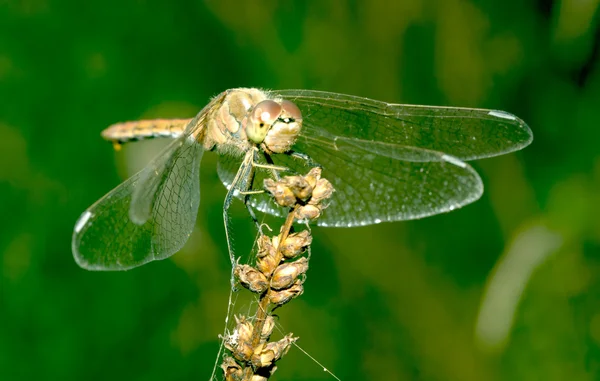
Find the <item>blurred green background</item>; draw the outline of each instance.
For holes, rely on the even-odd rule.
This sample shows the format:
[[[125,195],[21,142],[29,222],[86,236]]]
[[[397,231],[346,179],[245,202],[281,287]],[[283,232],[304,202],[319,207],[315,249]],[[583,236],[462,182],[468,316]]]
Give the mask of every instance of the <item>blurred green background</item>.
[[[117,154],[98,134],[112,122],[153,117],[192,117],[211,97],[230,87],[305,88],[347,93],[393,102],[494,108],[512,112],[527,121],[535,135],[533,144],[521,152],[475,163],[487,188],[482,200],[456,212],[417,221],[350,229],[315,228],[311,267],[303,296],[279,311],[280,330],[300,336],[299,345],[343,380],[600,380],[600,35],[597,0],[479,1],[456,0],[383,2],[371,1],[104,1],[5,0],[0,2],[0,363],[0,380],[208,380],[213,368],[226,313],[230,270],[221,218],[221,206],[225,192],[216,175],[214,154],[205,154],[202,166],[202,200],[195,233],[186,247],[172,258],[123,273],[90,273],[77,267],[70,248],[73,225],[82,211],[151,158],[157,144],[140,143]],[[297,348],[290,349],[274,379],[333,379]],[[255,233],[239,205],[234,212],[238,254],[247,255]],[[235,307],[246,311],[251,304],[239,301]]]

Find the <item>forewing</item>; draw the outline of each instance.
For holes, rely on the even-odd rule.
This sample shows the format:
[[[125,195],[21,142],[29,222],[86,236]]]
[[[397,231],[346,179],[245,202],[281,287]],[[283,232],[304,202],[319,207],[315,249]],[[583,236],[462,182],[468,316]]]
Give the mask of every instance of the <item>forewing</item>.
[[[81,267],[92,270],[126,270],[154,260],[167,258],[182,248],[193,230],[200,198],[199,179],[199,169],[203,148],[191,138],[187,134],[174,141],[145,168],[114,189],[84,212],[76,224],[72,242],[73,255]]]
[[[393,104],[349,95],[307,90],[284,90],[270,93],[274,97],[282,97],[295,103],[303,113],[303,135],[318,136],[325,130],[329,136],[346,137],[395,144],[402,146],[415,147],[446,153],[461,160],[470,160],[494,156],[518,150],[528,145],[532,140],[532,133],[528,126],[518,117],[503,111],[479,109]]]
[[[294,102],[303,113],[303,128],[293,149],[308,156],[323,167],[323,176],[331,181],[336,191],[316,224],[331,226],[356,226],[388,221],[416,219],[453,210],[476,200],[482,195],[483,187],[478,174],[463,161],[494,156],[524,148],[532,141],[532,134],[528,126],[519,118],[506,112],[491,110],[390,104],[374,100],[341,94],[304,90],[284,90],[270,93],[273,98],[283,98]],[[308,169],[306,163],[284,154],[272,156],[275,164],[285,166],[303,175]],[[283,214],[266,195],[252,196],[252,203],[260,210],[277,215]],[[235,171],[235,162],[224,159],[220,164],[219,174],[225,184]]]

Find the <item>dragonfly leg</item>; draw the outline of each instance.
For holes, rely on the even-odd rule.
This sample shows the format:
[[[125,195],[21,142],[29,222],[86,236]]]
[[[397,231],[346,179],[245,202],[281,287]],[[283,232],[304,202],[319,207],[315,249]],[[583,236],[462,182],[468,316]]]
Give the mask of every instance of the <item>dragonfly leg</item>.
[[[268,164],[253,163],[253,166],[258,168],[262,168],[277,171],[288,171],[289,169],[285,167],[281,166],[274,165]]]
[[[258,231],[262,234],[262,227],[258,220],[255,213],[250,204],[249,200],[249,196],[252,194],[257,194],[255,193],[246,193],[245,192],[244,203],[249,214],[251,218],[255,224]],[[265,191],[260,191],[260,193],[264,192]]]
[[[234,199],[236,192],[240,192],[240,188],[246,190],[253,177],[253,158],[256,152],[253,150],[249,150],[246,154],[235,177],[230,185],[223,204],[223,216],[228,252],[232,267],[232,274],[231,281],[232,287],[235,287],[235,278],[233,274],[236,264],[236,260],[230,235],[229,224],[228,210]],[[250,214],[253,220],[257,223],[256,217],[251,210]],[[247,195],[244,201],[250,211],[249,205],[246,200],[249,196]]]
[[[264,152],[263,152],[265,159],[267,162],[267,164],[256,164],[254,165],[260,168],[264,168],[270,170],[271,174],[271,175],[276,181],[280,180],[279,172],[285,172],[289,171],[289,169],[285,167],[275,165],[271,157],[268,153]]]
[[[249,190],[245,191],[240,191],[239,193],[242,195],[246,195],[261,194],[265,192],[264,190]]]
[[[292,151],[288,154],[295,158],[305,161],[308,166],[311,167],[317,167],[322,168],[322,166],[318,163],[313,160],[310,156],[300,152]]]

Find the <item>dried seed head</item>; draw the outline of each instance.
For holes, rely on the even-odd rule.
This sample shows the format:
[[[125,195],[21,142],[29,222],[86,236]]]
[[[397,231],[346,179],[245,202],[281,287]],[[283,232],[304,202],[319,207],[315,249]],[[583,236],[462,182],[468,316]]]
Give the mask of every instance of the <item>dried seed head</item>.
[[[273,289],[269,291],[269,297],[270,303],[275,304],[280,306],[288,302],[294,298],[302,294],[303,292],[303,280],[297,279],[295,283],[290,287],[286,289],[278,291],[274,290]]]
[[[264,367],[268,367],[278,360],[287,353],[290,347],[297,339],[291,336],[293,335],[290,333],[282,339],[276,342],[272,342],[267,344],[263,346],[259,346],[256,351],[251,360],[253,365],[260,368]]]
[[[307,204],[298,208],[295,213],[295,218],[299,220],[311,220],[315,219],[319,217],[321,213],[321,211],[320,207],[311,204]]]
[[[315,205],[319,205],[323,201],[329,198],[334,193],[334,189],[331,183],[326,179],[319,179],[315,187],[310,200],[308,204]]]
[[[229,356],[225,356],[221,365],[221,369],[223,370],[224,374],[226,380],[240,380],[243,375],[242,367],[235,361],[235,359]]]
[[[304,257],[296,261],[282,264],[276,268],[271,279],[271,288],[276,290],[280,290],[288,288],[292,286],[296,281],[300,275],[304,274],[308,269],[308,259]]]
[[[268,283],[267,279],[264,274],[259,271],[248,265],[237,265],[234,271],[234,273],[239,280],[242,285],[247,288],[251,291],[257,293],[261,293],[265,291],[268,287]]]
[[[307,229],[303,231],[298,233],[293,233],[288,236],[280,248],[282,255],[287,258],[293,258],[303,253],[305,248],[310,245],[312,241],[312,237]]]
[[[277,204],[283,207],[289,207],[293,206],[296,202],[296,198],[294,194],[290,188],[284,185],[280,182],[276,182],[272,179],[268,178],[264,180],[264,186],[267,191],[272,194]]]

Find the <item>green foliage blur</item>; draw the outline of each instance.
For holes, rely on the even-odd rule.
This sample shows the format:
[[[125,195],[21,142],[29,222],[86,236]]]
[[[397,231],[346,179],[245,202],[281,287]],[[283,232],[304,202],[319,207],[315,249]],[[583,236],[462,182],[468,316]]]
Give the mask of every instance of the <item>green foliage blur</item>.
[[[0,0],[0,300],[0,380],[208,380],[213,369],[226,314],[230,268],[220,210],[225,192],[216,175],[214,154],[205,154],[201,172],[202,196],[196,231],[184,249],[173,257],[128,272],[98,273],[85,271],[74,263],[70,245],[74,223],[85,209],[151,158],[160,142],[138,143],[116,153],[98,134],[113,122],[156,117],[192,117],[215,94],[232,87],[305,88],[353,94],[391,102],[493,108],[512,112],[527,121],[534,133],[534,144],[519,153],[475,162],[487,188],[479,202],[448,214],[422,220],[349,229],[315,228],[312,260],[303,296],[278,311],[280,330],[296,334],[303,349],[343,380],[600,380],[600,33],[597,1],[556,0],[520,1],[433,0],[383,1],[353,0],[321,1],[102,1]],[[334,379],[300,350],[292,347],[273,379],[330,380]],[[256,234],[241,205],[233,210],[237,253],[247,257]],[[253,307],[250,299],[235,304],[242,311]]]

